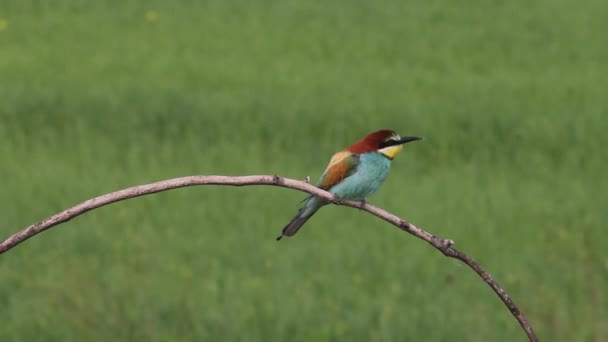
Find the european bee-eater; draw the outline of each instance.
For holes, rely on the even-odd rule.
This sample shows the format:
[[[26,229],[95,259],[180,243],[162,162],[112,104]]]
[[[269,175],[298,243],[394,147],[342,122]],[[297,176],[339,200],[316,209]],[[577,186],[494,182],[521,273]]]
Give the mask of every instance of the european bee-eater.
[[[327,167],[316,186],[333,194],[341,199],[364,201],[370,195],[376,192],[386,179],[393,159],[403,148],[402,144],[422,139],[415,136],[408,136],[402,137],[391,130],[380,130],[369,134],[352,145],[333,155]],[[296,216],[283,228],[282,233],[277,239],[278,241],[284,236],[292,236],[322,207],[329,202],[319,197],[310,195],[305,199],[306,203],[298,212]]]

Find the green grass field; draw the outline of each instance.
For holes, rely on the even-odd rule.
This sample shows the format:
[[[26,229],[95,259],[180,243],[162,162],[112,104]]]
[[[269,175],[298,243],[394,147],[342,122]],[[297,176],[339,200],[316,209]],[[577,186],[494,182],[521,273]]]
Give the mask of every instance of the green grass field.
[[[528,317],[542,341],[608,341],[608,152],[608,58],[606,1],[398,1],[148,1],[4,0],[0,1],[0,232],[3,237],[85,199],[133,185],[193,174],[277,174],[298,179],[319,177],[332,154],[375,129],[392,128],[405,135],[421,135],[425,140],[411,144],[395,161],[387,185],[368,200],[442,237],[452,239],[496,277]],[[273,240],[294,213],[303,193],[274,187],[213,187],[180,189],[114,204],[94,211],[44,233],[0,256],[0,341],[525,341],[524,333],[497,297],[470,269],[365,212],[330,206],[320,211],[294,239]]]

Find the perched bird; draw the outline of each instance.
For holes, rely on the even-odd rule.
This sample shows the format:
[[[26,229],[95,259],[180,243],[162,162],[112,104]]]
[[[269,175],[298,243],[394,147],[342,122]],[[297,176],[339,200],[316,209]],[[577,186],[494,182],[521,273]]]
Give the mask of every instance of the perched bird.
[[[334,154],[316,186],[333,194],[341,199],[365,201],[366,197],[376,192],[386,179],[393,159],[403,148],[402,144],[422,139],[415,136],[408,136],[402,137],[391,130],[380,130],[369,134],[357,142],[343,150]],[[283,228],[282,233],[277,239],[278,241],[284,236],[292,236],[322,207],[329,202],[319,197],[311,195],[305,199],[306,203],[298,212],[296,216]]]

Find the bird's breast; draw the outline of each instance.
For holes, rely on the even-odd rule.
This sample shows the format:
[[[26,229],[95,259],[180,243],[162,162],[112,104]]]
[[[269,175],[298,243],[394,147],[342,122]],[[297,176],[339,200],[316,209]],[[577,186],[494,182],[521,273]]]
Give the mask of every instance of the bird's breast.
[[[331,192],[342,198],[354,200],[362,200],[377,191],[384,182],[388,174],[391,163],[390,159],[377,152],[367,153],[361,155],[357,171],[329,190]]]

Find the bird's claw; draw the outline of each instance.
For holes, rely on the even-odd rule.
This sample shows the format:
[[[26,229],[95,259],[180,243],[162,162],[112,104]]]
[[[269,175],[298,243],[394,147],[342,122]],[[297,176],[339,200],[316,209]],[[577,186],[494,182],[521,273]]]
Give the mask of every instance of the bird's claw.
[[[359,200],[359,207],[360,209],[364,209],[367,203],[365,200],[361,200],[360,202]]]

